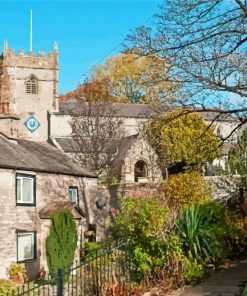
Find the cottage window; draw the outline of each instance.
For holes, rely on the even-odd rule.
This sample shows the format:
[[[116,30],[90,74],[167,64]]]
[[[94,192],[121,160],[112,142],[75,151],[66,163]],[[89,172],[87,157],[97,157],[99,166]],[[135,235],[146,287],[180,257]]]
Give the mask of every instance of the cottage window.
[[[35,176],[30,175],[18,174],[16,176],[16,203],[19,205],[35,205],[35,198],[36,184],[35,180],[36,180]]]
[[[36,255],[36,233],[34,232],[24,232],[18,231],[17,234],[17,261],[20,262],[26,261],[28,260],[35,259]]]
[[[69,200],[76,203],[77,204],[79,203],[79,199],[78,188],[79,187],[71,186],[69,188]]]
[[[26,93],[29,94],[37,94],[38,92],[38,79],[33,75],[31,75],[26,81]]]

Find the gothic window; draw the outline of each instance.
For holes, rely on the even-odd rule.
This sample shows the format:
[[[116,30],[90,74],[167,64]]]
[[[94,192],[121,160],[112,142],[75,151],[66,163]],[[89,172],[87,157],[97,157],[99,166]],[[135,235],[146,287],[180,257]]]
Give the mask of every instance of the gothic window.
[[[134,174],[135,182],[138,182],[138,178],[147,178],[148,176],[147,164],[142,160],[138,160],[140,161],[137,161],[135,165]]]
[[[26,81],[26,93],[31,94],[37,94],[38,92],[38,79],[33,75],[31,75]]]
[[[219,126],[216,131],[216,135],[220,138],[218,139],[223,139],[223,132],[222,134],[223,130],[222,132],[222,128],[223,127]]]

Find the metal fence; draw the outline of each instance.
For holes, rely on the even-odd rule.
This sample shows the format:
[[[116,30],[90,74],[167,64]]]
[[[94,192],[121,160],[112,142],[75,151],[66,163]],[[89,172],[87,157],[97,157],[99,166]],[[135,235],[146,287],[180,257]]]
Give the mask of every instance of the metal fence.
[[[130,282],[132,271],[131,261],[126,250],[126,244],[122,243],[113,247],[104,249],[90,256],[83,262],[75,264],[69,271],[59,270],[56,277],[56,282],[49,277],[41,282],[32,282],[28,284],[17,287],[12,292],[5,294],[8,296],[51,296],[116,296],[125,296],[130,294],[128,285]]]
[[[58,291],[56,283],[48,276],[46,280],[30,282],[26,284],[19,286],[13,287],[11,292],[6,292],[6,294],[0,292],[0,296],[4,295],[11,296],[42,296],[57,296]]]

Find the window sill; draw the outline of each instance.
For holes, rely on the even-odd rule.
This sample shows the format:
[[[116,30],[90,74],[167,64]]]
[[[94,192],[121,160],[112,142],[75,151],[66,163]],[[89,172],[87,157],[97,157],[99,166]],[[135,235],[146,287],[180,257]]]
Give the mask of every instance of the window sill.
[[[35,256],[34,258],[19,260],[17,260],[17,263],[21,263],[32,262],[37,261],[37,259]]]
[[[32,203],[16,203],[16,206],[20,206],[29,207],[36,207],[36,204]]]

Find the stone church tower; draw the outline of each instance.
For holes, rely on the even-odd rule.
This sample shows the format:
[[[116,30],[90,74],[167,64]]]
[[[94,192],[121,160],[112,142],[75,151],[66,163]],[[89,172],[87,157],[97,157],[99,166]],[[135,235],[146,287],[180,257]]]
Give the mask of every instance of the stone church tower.
[[[13,49],[8,48],[7,41],[5,41],[3,53],[0,57],[0,131],[12,138],[20,138],[35,141],[47,141],[49,134],[48,111],[57,111],[58,107],[58,49],[56,43],[53,51],[46,56],[40,51],[36,57],[32,50],[26,55],[23,50],[19,50],[18,54],[14,53]]]

